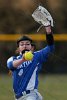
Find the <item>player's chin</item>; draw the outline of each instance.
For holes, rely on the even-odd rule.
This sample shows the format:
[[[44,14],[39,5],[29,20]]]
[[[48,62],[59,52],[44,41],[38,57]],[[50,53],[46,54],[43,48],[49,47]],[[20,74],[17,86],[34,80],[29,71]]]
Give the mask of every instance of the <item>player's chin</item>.
[[[22,49],[22,54],[23,54],[27,51],[31,51],[28,49],[24,49],[23,51]]]

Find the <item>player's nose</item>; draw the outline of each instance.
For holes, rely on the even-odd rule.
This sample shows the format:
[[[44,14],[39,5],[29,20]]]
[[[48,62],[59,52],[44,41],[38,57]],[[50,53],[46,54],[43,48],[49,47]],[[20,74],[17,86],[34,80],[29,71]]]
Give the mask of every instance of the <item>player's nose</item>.
[[[23,48],[26,48],[26,45],[24,45]]]

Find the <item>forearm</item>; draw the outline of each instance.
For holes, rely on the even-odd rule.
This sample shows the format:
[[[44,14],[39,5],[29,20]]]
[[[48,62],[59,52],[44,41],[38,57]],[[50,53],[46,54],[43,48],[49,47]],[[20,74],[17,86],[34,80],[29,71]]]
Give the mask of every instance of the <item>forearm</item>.
[[[13,66],[16,68],[26,60],[23,58],[16,60],[13,61]]]
[[[52,32],[51,26],[47,26],[49,27],[45,27],[46,31],[46,40],[48,45],[53,45],[54,43],[53,30]]]

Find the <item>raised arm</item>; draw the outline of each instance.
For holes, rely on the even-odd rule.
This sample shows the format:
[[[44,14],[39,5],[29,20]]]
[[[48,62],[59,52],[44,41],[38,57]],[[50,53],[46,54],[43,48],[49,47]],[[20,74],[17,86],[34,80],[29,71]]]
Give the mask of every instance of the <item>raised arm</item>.
[[[47,26],[46,28],[45,26],[46,32],[46,39],[48,46],[50,46],[54,44],[54,40],[52,28],[51,26]]]
[[[39,61],[43,62],[46,61],[47,58],[50,53],[54,51],[54,44],[53,31],[52,29],[53,25],[53,19],[51,15],[44,7],[40,6],[38,6],[38,8],[33,12],[32,16],[37,23],[38,21],[39,25],[40,23],[42,27],[43,26],[45,28],[46,32],[46,36],[47,46],[41,50],[40,51],[39,50],[37,54],[39,57],[38,56],[39,60]],[[40,29],[40,28],[39,27],[39,29]]]
[[[54,40],[53,36],[52,27],[54,26],[53,23],[53,19],[51,15],[48,11],[48,10],[41,6],[38,6],[36,10],[33,12],[32,16],[37,23],[38,21],[38,23],[42,25],[40,26],[44,26],[46,31],[46,39],[47,43],[49,46],[54,44]],[[39,27],[39,29],[40,29],[40,28]]]

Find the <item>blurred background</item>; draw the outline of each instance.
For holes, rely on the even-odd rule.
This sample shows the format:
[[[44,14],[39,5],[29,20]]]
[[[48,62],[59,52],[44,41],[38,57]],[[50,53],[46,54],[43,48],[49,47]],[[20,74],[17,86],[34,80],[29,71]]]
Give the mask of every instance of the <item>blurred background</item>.
[[[12,56],[15,55],[16,45],[17,47],[16,42],[19,37],[23,35],[27,35],[31,37],[35,42],[36,46],[36,50],[38,50],[43,48],[46,46],[45,33],[44,28],[40,28],[42,29],[37,33],[37,29],[38,29],[40,25],[36,22],[33,19],[31,15],[34,10],[39,6],[37,5],[41,5],[48,9],[48,10],[51,14],[54,20],[54,29],[55,47],[55,51],[53,55],[52,53],[49,57],[48,61],[45,63],[43,65],[41,72],[40,72],[42,76],[39,77],[40,79],[39,89],[41,93],[45,99],[46,100],[67,100],[67,0],[0,0],[0,100],[14,100],[12,87],[12,83],[11,76],[8,69],[7,68],[7,59]]]
[[[26,34],[31,36],[30,37],[36,42],[36,50],[38,50],[45,47],[46,44],[45,39],[44,28],[41,29],[38,33],[36,32],[38,28],[40,25],[34,21],[31,15],[33,11],[37,8],[38,5],[41,5],[48,9],[53,17],[54,21],[54,35],[57,35],[55,41],[55,54],[50,57],[49,58],[49,59],[44,65],[41,72],[44,73],[67,73],[67,10],[66,8],[67,0],[0,0],[0,73],[7,73],[8,71],[8,70],[6,66],[6,62],[9,57],[14,55],[15,54],[16,46],[16,40],[21,36]],[[35,36],[37,33],[37,37]],[[41,35],[41,37],[38,36]],[[44,38],[43,36],[44,33]]]

